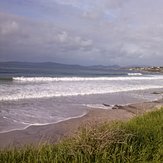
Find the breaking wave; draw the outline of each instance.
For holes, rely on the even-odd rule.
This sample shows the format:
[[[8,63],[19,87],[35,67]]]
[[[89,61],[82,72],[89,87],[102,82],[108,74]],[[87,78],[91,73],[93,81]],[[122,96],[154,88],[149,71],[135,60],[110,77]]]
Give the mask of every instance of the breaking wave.
[[[144,74],[140,73],[128,73],[128,76],[142,76]]]
[[[163,83],[163,75],[134,76],[134,75],[129,76],[109,77],[13,77],[12,79],[12,83],[8,82],[0,85],[0,101],[6,101],[26,99],[35,99],[44,98],[73,96],[84,95],[105,94],[109,93],[122,92],[138,90],[142,90],[156,88],[163,88],[162,81]]]
[[[143,76],[140,74],[135,73],[133,74],[128,75],[130,76],[122,77],[13,77],[13,81],[22,82],[50,82],[57,81],[55,82],[64,81],[68,81],[72,82],[75,81],[73,82],[80,81],[117,81],[122,80],[120,81],[129,80],[148,80],[163,79],[163,76],[159,75],[161,76],[151,76],[153,75],[147,76]]]

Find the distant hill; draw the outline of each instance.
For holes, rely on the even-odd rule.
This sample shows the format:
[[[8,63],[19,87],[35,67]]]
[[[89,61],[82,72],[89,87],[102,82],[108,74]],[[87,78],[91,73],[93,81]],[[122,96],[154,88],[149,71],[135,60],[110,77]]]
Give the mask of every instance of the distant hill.
[[[32,68],[30,67],[35,68],[67,68],[71,69],[72,68],[87,69],[110,69],[119,68],[121,67],[116,65],[108,66],[98,65],[88,66],[74,65],[64,64],[52,62],[0,62],[0,68],[4,67],[13,68]]]

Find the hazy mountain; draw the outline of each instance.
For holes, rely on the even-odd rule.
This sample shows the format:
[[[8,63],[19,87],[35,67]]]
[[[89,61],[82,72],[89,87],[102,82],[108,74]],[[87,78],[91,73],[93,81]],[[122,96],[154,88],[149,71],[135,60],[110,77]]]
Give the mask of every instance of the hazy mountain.
[[[44,69],[49,68],[67,68],[74,69],[72,68],[87,69],[105,69],[120,68],[120,66],[116,65],[107,66],[99,65],[88,66],[74,65],[64,64],[52,62],[18,62],[15,61],[11,62],[0,62],[0,68],[32,68],[30,67],[35,68],[43,68],[41,69],[46,68]]]

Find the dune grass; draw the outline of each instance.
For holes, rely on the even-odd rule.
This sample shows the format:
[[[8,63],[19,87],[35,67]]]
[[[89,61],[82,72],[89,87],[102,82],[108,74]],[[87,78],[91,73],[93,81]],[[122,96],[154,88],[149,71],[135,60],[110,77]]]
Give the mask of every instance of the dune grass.
[[[80,129],[79,132],[72,137],[62,141],[56,145],[43,145],[37,148],[31,146],[21,149],[0,150],[0,162],[3,163],[70,163],[94,163],[92,162],[101,163],[109,163],[107,162],[121,163],[134,162],[132,163],[141,162],[163,162],[163,108],[152,112],[147,113],[142,116],[137,117],[127,122],[114,122],[110,124],[107,123],[98,125],[90,126]]]

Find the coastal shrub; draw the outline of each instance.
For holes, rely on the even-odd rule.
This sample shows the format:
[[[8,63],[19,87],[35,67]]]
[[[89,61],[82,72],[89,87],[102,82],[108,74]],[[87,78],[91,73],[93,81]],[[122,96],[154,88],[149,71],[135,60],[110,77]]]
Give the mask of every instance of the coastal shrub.
[[[71,137],[66,139],[55,145],[43,145],[37,148],[32,146],[26,147],[19,149],[14,149],[10,150],[8,149],[0,151],[0,163],[39,163],[94,163],[92,162],[101,163],[107,163],[111,162],[120,163],[134,162],[132,163],[141,162],[163,162],[163,108],[152,112],[146,113],[142,116],[139,116],[127,122],[117,122],[100,124],[88,126],[79,130],[78,133]]]

